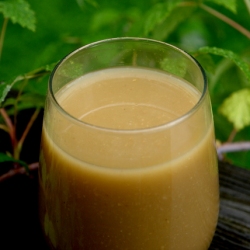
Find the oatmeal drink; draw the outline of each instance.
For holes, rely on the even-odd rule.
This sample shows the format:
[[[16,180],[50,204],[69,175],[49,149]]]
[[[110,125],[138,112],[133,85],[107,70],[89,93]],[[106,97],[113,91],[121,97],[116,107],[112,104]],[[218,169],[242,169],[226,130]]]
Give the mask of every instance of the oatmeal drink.
[[[186,53],[170,45],[152,40],[135,38],[120,38],[98,42],[84,47],[72,53],[61,61],[52,74],[46,103],[41,144],[39,183],[40,187],[40,219],[45,237],[51,249],[66,250],[207,250],[214,234],[217,221],[219,198],[217,161],[214,143],[214,130],[207,84],[203,71],[196,61]]]

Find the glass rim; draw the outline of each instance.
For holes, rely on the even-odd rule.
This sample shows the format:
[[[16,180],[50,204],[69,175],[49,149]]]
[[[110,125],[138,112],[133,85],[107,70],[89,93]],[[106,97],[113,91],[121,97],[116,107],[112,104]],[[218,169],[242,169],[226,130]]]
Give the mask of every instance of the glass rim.
[[[90,43],[86,45],[82,46],[68,54],[59,61],[53,69],[51,73],[49,78],[49,82],[48,91],[55,106],[61,113],[69,119],[81,126],[86,126],[94,129],[101,130],[108,132],[125,133],[136,133],[153,131],[157,130],[166,129],[178,124],[185,120],[198,110],[201,105],[204,101],[208,91],[208,84],[206,74],[203,68],[199,62],[191,55],[185,51],[171,44],[153,39],[148,38],[136,37],[119,37],[115,38],[111,38],[105,39]],[[67,59],[81,51],[104,43],[121,42],[123,41],[128,41],[149,42],[170,47],[175,50],[178,51],[195,64],[198,68],[200,70],[203,82],[203,87],[200,98],[195,105],[189,110],[185,113],[179,117],[169,122],[154,126],[146,128],[130,129],[117,129],[100,126],[89,123],[82,121],[77,118],[73,116],[61,107],[56,98],[52,88],[54,75],[56,74],[57,70]]]

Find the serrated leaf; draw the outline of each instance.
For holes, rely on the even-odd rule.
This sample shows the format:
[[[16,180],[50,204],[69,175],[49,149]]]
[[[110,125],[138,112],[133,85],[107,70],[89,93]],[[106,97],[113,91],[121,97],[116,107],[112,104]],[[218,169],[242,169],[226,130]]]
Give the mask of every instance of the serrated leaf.
[[[35,31],[35,24],[36,20],[34,11],[31,9],[29,3],[24,0],[10,0],[2,2],[1,0],[0,5],[0,11],[3,15],[5,18],[9,18],[13,23],[17,23],[23,27],[26,28],[30,29],[31,31]]]
[[[232,12],[235,13],[237,12],[237,1],[235,0],[206,0],[206,2],[212,2],[217,4],[223,6]]]
[[[236,130],[240,130],[250,125],[250,89],[246,88],[248,89],[243,89],[235,92],[232,94],[227,98],[225,100],[222,104],[219,110],[219,112],[225,116],[229,121],[233,123],[234,127]]]
[[[144,34],[147,35],[154,29],[154,27],[158,25],[164,21],[175,7],[179,4],[180,0],[176,0],[176,1],[171,0],[164,3],[159,3],[154,5],[153,7],[148,13],[145,20],[144,25]]]
[[[1,107],[7,96],[9,92],[15,83],[21,80],[22,80],[22,76],[20,76],[16,77],[12,82],[11,80],[9,81],[0,83],[0,107]]]
[[[241,70],[245,75],[249,82],[250,80],[250,65],[233,52],[232,51],[219,48],[213,47],[203,47],[198,50],[198,53],[205,54],[207,53],[224,57],[225,58],[232,60]]]

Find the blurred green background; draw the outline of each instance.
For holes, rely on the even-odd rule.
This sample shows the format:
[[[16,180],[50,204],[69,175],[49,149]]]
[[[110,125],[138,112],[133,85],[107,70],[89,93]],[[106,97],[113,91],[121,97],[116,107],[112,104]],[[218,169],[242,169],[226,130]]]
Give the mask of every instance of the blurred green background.
[[[240,94],[238,98],[243,108],[237,105],[227,109],[226,115],[220,111],[224,101],[234,93],[243,89],[250,89],[250,53],[250,37],[248,37],[250,28],[250,0],[213,0],[207,1],[195,0],[191,1],[175,0],[167,0],[163,1],[155,0],[107,0],[74,0],[70,1],[64,0],[5,0],[1,3],[11,2],[28,3],[30,9],[35,15],[35,32],[23,27],[11,17],[8,21],[4,39],[0,64],[0,81],[5,82],[12,78],[57,62],[73,50],[88,43],[107,38],[126,36],[147,37],[167,42],[177,46],[194,55],[206,70],[209,80],[209,87],[212,103],[215,123],[217,143],[225,143],[231,137],[233,141],[250,141],[250,94],[246,94],[246,100],[241,100]],[[27,104],[22,106],[20,101],[20,109],[40,105],[42,106],[47,87],[48,74],[29,82],[23,93],[32,93],[36,98],[23,100]],[[250,151],[228,153],[224,156],[226,160],[240,166],[250,168]],[[199,49],[206,46],[224,49],[222,55],[214,55],[217,53],[201,53]],[[243,125],[239,127],[236,123],[228,121],[231,112],[239,116],[238,120]],[[248,33],[242,35],[237,25],[243,26]],[[239,66],[244,60],[245,72],[241,70]],[[0,16],[0,25],[4,24],[4,15]],[[0,5],[0,11],[4,13],[3,5]],[[245,117],[246,121],[240,121]]]

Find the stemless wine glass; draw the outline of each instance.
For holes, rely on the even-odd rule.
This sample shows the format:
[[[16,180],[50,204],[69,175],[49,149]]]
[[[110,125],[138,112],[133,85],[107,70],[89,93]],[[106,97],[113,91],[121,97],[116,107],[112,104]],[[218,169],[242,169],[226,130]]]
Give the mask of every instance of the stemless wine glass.
[[[51,249],[64,250],[174,250],[201,250],[209,247],[216,227],[219,203],[217,158],[214,143],[214,134],[213,121],[207,84],[203,69],[191,56],[176,47],[162,42],[140,38],[116,38],[93,43],[78,49],[64,58],[55,68],[49,81],[49,88],[45,108],[41,147],[39,180],[40,190],[40,219],[45,237]]]

